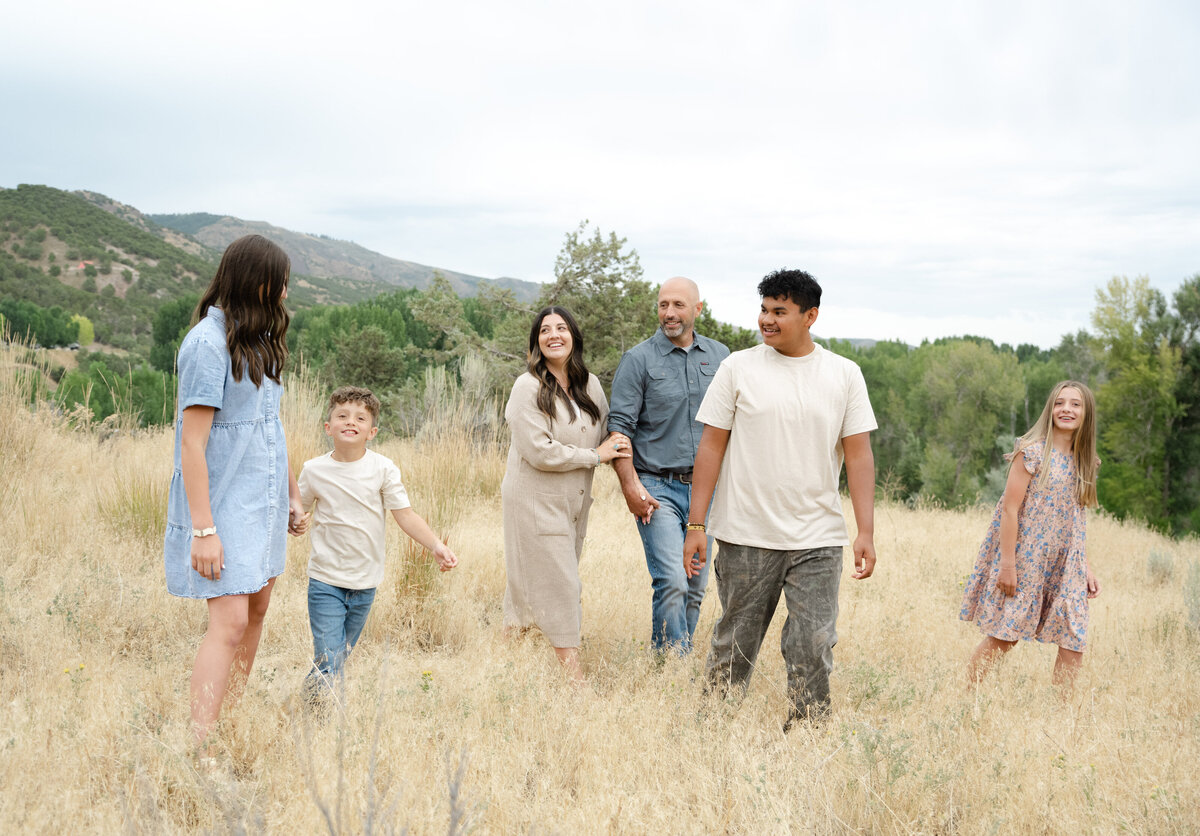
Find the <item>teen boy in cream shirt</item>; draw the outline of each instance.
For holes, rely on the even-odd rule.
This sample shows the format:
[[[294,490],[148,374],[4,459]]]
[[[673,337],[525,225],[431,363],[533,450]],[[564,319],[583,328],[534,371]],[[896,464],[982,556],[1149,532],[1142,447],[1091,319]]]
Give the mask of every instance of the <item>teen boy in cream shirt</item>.
[[[709,532],[719,544],[715,571],[723,613],[714,630],[706,670],[709,687],[723,695],[731,686],[746,686],[781,592],[789,610],[781,639],[792,706],[785,730],[798,718],[818,718],[829,712],[829,674],[832,667],[843,546],[849,544],[838,488],[843,456],[858,532],[854,545],[854,579],[870,577],[876,561],[873,540],[874,465],[869,433],[877,427],[860,370],[855,364],[816,345],[809,334],[819,309],[821,288],[808,273],[785,269],[766,276],[757,288],[763,300],[759,320],[764,344],[730,355],[719,368],[696,417],[705,425],[695,463],[689,521],[683,557],[688,576],[699,572],[707,560],[703,510],[713,496]]]

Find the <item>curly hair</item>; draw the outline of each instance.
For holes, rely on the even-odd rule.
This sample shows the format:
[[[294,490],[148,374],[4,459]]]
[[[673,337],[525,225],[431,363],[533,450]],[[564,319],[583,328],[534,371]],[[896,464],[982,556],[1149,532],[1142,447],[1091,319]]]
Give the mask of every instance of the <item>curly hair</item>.
[[[327,420],[331,417],[333,412],[338,406],[348,403],[359,403],[370,413],[373,426],[377,424],[381,408],[381,401],[368,388],[353,386],[342,386],[332,392],[330,396],[327,413]]]
[[[797,304],[802,312],[820,305],[822,289],[813,276],[806,272],[798,270],[780,269],[766,275],[758,285],[758,292],[761,298],[786,298]]]

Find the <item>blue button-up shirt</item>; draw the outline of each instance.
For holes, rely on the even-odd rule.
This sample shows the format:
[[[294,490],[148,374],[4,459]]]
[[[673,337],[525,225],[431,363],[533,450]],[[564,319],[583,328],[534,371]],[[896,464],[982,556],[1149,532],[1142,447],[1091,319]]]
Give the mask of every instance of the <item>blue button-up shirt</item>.
[[[691,349],[677,347],[660,329],[650,338],[624,353],[612,383],[608,429],[628,435],[633,441],[633,465],[638,472],[659,474],[687,472],[692,468],[703,428],[694,418],[721,361],[730,354],[728,348],[715,340],[694,333]]]

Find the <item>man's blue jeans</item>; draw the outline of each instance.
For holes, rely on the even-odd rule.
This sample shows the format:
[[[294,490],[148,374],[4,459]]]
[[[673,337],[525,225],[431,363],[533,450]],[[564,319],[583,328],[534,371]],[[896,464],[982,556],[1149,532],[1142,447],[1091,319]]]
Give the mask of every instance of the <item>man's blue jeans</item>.
[[[341,588],[310,578],[308,590],[308,611],[314,646],[314,662],[305,687],[312,693],[319,692],[321,683],[330,688],[341,679],[345,660],[359,638],[370,611],[376,590],[372,588],[359,590]]]
[[[688,579],[683,566],[683,545],[690,504],[690,485],[647,474],[638,474],[643,486],[660,504],[648,524],[637,523],[652,581],[652,646],[658,650],[673,649],[681,653],[690,651],[707,583],[712,554],[713,539],[708,537],[709,561],[698,575]]]

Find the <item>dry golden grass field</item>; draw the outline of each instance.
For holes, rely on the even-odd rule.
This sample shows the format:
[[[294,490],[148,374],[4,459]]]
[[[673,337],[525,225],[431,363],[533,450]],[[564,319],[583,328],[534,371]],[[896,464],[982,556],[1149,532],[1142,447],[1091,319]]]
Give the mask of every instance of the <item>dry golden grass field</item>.
[[[749,691],[739,703],[704,698],[698,681],[719,602],[710,588],[692,657],[658,662],[647,649],[650,587],[639,542],[610,470],[598,474],[592,524],[582,562],[586,688],[567,686],[540,636],[506,643],[500,625],[504,578],[499,490],[504,445],[472,440],[461,419],[432,422],[442,430],[376,445],[400,464],[416,509],[449,537],[461,567],[440,576],[393,531],[387,579],[347,671],[346,711],[322,724],[309,720],[296,699],[312,653],[305,599],[307,542],[290,540],[288,567],[276,586],[259,657],[241,704],[227,707],[217,734],[218,772],[198,774],[189,750],[187,678],[206,619],[204,603],[171,598],[165,591],[160,547],[172,454],[172,433],[74,428],[46,407],[30,409],[13,349],[0,350],[0,816],[5,832],[180,832],[647,833],[1195,833],[1200,824],[1200,544],[1170,541],[1139,526],[1092,516],[1088,548],[1104,592],[1093,604],[1090,647],[1073,694],[1062,700],[1049,685],[1054,648],[1024,642],[974,694],[965,689],[964,662],[979,636],[957,618],[960,594],[989,517],[987,509],[955,512],[882,504],[877,511],[878,568],[867,582],[843,578],[832,719],[823,727],[780,732],[786,710],[777,616]],[[289,388],[284,417],[294,463],[324,451],[321,394],[302,382]]]

